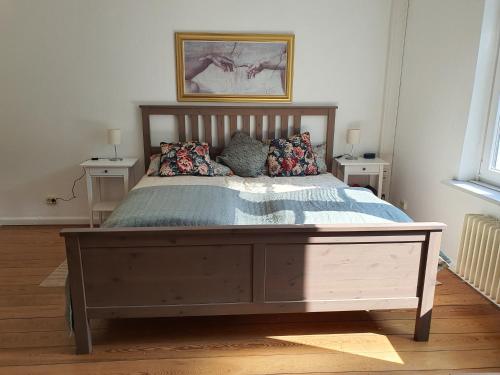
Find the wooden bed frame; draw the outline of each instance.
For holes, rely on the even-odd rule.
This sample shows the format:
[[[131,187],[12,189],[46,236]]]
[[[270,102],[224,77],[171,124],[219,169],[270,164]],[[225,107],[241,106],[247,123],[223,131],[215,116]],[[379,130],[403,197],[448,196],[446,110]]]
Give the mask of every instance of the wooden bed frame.
[[[189,227],[63,229],[61,234],[65,237],[77,353],[90,353],[92,349],[90,323],[92,318],[116,318],[281,313],[416,308],[415,341],[428,341],[441,236],[444,225],[439,223],[392,223],[387,224],[303,225]],[[214,154],[224,146],[224,129],[235,132],[239,116],[242,129],[261,139],[265,136],[265,123],[271,135],[278,130],[276,118],[281,118],[280,124],[293,118],[289,127],[280,127],[280,134],[285,136],[292,132],[300,131],[302,116],[325,116],[326,120],[327,165],[331,169],[336,106],[141,106],[143,123],[144,155],[147,166],[150,155],[159,151],[150,142],[150,115],[176,115],[180,141],[186,139],[186,123],[191,123],[191,139],[200,139],[198,126],[204,126],[204,140],[214,145]]]

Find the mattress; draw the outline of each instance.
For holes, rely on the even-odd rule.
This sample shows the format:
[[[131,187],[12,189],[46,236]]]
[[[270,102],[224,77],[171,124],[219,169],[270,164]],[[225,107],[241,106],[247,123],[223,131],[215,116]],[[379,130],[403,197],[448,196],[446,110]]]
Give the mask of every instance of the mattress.
[[[402,211],[377,197],[369,190],[362,188],[350,188],[331,175],[326,174],[317,176],[282,178],[261,177],[257,178],[225,177],[170,177],[162,178],[144,177],[103,224],[103,227],[140,227],[185,226],[254,225],[295,224],[325,224],[411,222],[410,218]]]

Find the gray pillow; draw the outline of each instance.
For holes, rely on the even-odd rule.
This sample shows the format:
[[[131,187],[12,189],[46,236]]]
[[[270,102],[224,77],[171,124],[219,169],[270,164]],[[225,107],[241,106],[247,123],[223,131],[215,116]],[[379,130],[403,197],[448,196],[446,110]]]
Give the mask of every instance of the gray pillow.
[[[261,175],[267,159],[267,150],[265,146],[262,142],[252,138],[244,132],[235,132],[229,143],[217,158],[217,162],[221,162],[228,166],[236,174],[243,177],[253,177]]]

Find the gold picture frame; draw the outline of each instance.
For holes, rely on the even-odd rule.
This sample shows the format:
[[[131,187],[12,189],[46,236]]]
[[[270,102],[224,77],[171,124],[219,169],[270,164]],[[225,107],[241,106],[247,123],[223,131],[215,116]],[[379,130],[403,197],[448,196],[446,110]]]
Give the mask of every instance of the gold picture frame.
[[[231,34],[209,33],[185,33],[175,33],[177,101],[207,102],[292,102],[293,73],[294,34]]]

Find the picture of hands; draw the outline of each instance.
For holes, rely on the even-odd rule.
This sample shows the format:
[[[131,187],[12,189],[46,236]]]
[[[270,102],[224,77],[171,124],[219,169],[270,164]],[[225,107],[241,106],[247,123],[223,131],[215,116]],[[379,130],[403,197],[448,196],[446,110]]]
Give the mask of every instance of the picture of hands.
[[[177,83],[182,85],[182,94],[193,97],[219,97],[223,100],[226,96],[235,97],[241,97],[242,101],[256,95],[264,100],[270,96],[274,101],[276,97],[283,97],[286,101],[291,91],[291,67],[292,61],[289,51],[293,46],[289,40],[252,41],[218,40],[185,40],[180,44],[182,61],[178,62],[178,67],[182,67],[182,77],[178,76]],[[179,50],[177,55],[179,60]]]

